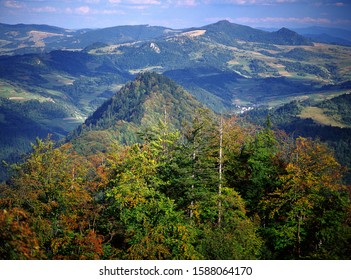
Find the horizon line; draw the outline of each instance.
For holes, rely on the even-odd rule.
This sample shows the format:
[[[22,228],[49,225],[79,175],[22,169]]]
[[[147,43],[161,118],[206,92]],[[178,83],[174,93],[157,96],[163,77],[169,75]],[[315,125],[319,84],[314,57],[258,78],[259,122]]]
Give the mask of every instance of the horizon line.
[[[23,23],[25,22],[12,23],[0,22],[0,24],[5,25],[13,26],[20,25],[26,25],[45,26],[58,28],[62,29],[78,31],[79,30],[89,29],[94,30],[110,28],[116,27],[131,26],[140,26],[161,27],[166,28],[174,30],[181,30],[195,28],[199,28],[215,24],[222,21],[226,21],[232,24],[236,24],[237,25],[250,27],[256,29],[264,30],[271,29],[278,30],[282,28],[293,29],[319,28],[334,29],[344,30],[347,31],[351,31],[351,25],[349,29],[345,27],[335,27],[327,25],[317,24],[302,26],[297,26],[299,25],[287,27],[287,25],[282,25],[279,27],[273,25],[269,26],[261,26],[246,24],[239,23],[226,19],[219,19],[219,20],[211,22],[207,24],[199,26],[192,26],[179,28],[171,27],[164,25],[154,25],[146,23],[136,24],[122,24],[100,27],[85,27],[77,28],[65,27],[57,25],[53,25],[48,23]]]

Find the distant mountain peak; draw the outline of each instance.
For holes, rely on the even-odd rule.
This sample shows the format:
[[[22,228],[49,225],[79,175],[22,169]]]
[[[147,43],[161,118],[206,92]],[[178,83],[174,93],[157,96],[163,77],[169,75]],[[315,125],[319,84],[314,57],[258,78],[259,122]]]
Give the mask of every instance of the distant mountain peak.
[[[285,27],[280,28],[277,32],[280,32],[293,31]]]
[[[270,44],[287,45],[311,45],[311,41],[308,39],[287,28],[282,28],[275,32],[269,32],[257,29],[247,26],[229,22],[228,20],[224,20],[203,27],[201,28],[210,31],[206,34],[214,40],[221,43],[230,45],[234,44],[235,46],[237,40]]]
[[[220,20],[220,21],[204,26],[208,28],[207,29],[217,28],[224,29],[222,28],[226,29],[231,28],[229,29],[238,28],[243,28],[254,29],[248,26],[242,25],[235,23],[233,23],[227,20]]]
[[[294,31],[291,30],[287,28],[283,27],[277,31],[271,33],[273,37],[280,38],[286,42],[286,44],[293,45],[311,45],[312,43],[310,39],[303,37],[305,36],[300,35]]]
[[[231,25],[232,24],[229,20],[223,19],[225,20],[221,20],[214,24],[221,25]]]
[[[285,27],[282,27],[282,28],[275,32],[276,33],[282,34],[295,35],[295,34],[298,35],[297,33]]]

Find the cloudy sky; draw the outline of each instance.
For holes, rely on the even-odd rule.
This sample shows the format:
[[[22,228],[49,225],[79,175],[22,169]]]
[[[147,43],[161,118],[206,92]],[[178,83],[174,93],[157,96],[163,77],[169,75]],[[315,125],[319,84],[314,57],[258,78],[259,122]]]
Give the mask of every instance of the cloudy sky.
[[[24,23],[46,24],[75,29],[82,28],[96,28],[120,25],[151,24],[174,28],[197,27],[212,23],[222,19],[226,19],[232,22],[257,27],[294,27],[315,26],[319,25],[351,29],[351,0],[164,0],[66,0],[0,0],[0,22],[9,24]]]

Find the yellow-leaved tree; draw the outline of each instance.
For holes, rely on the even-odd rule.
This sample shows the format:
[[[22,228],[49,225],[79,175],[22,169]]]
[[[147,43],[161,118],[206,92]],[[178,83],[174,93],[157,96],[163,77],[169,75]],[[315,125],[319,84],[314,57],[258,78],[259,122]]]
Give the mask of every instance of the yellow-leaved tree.
[[[346,208],[349,203],[346,187],[342,183],[343,169],[334,157],[332,152],[326,145],[319,142],[300,137],[296,140],[294,149],[290,153],[289,161],[286,166],[285,173],[280,176],[280,185],[274,191],[267,195],[261,203],[261,207],[265,210],[269,219],[264,232],[271,248],[277,258],[290,258],[334,259],[343,256],[350,233],[350,228],[345,224],[346,216]]]

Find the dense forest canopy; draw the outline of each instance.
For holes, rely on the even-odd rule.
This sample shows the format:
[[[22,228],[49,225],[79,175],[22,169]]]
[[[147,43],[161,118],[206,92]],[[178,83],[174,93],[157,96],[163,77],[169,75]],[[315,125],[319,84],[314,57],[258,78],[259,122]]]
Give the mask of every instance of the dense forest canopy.
[[[351,123],[350,119],[351,105],[351,94],[347,93],[333,98],[321,101],[312,101],[308,99],[303,101],[294,101],[279,107],[270,109],[266,107],[260,107],[245,113],[245,119],[250,122],[260,125],[265,124],[268,114],[273,127],[282,130],[296,138],[300,136],[314,139],[318,139],[325,143],[332,149],[337,160],[344,166],[349,167],[344,177],[344,183],[351,184],[351,174],[350,170],[351,164]]]
[[[39,140],[33,146],[33,151],[24,163],[14,166],[12,179],[0,186],[1,258],[6,259],[348,259],[351,254],[351,217],[350,188],[342,184],[343,169],[325,144],[300,137],[295,140],[280,131],[271,130],[269,121],[265,127],[242,125],[237,118],[216,118],[200,109],[181,129],[174,128],[161,120],[142,133],[143,142],[129,145],[114,144],[106,148],[106,152],[97,152],[86,157],[77,153],[69,142],[57,148],[51,139]]]

